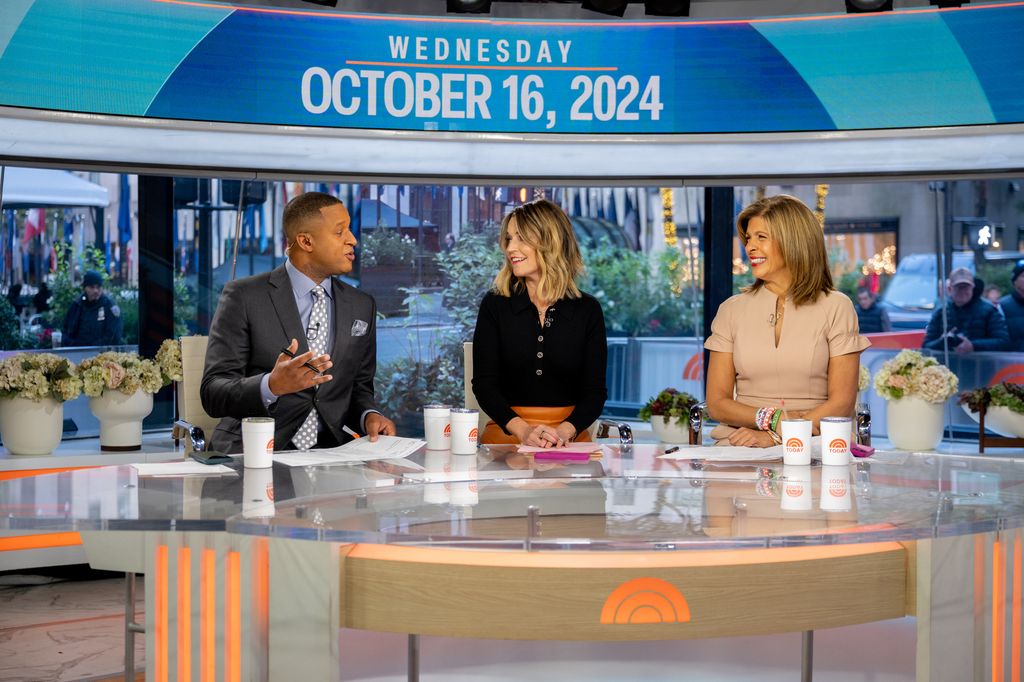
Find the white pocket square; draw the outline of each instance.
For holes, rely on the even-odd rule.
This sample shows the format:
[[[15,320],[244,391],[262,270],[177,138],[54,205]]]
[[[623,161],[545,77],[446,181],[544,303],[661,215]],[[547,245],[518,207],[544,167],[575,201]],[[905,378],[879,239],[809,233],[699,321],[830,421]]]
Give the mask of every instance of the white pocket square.
[[[351,336],[362,336],[366,334],[368,329],[368,325],[365,321],[356,319],[353,323],[351,329]]]

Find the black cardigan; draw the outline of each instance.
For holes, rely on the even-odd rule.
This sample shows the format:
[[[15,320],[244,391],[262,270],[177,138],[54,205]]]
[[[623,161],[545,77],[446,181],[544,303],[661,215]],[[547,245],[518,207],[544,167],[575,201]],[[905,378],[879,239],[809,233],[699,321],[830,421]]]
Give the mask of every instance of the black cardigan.
[[[563,298],[549,307],[544,325],[540,325],[538,312],[525,291],[505,297],[493,292],[487,294],[481,304],[473,339],[473,390],[482,409],[504,430],[508,422],[516,416],[510,406],[575,406],[568,420],[580,433],[600,416],[607,394],[606,382],[607,346],[604,319],[600,303],[586,293],[580,298]]]

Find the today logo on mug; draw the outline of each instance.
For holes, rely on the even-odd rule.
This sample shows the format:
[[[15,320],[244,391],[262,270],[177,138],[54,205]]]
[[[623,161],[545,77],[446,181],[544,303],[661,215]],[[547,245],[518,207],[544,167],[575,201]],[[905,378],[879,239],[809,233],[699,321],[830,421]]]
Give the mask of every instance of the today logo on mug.
[[[786,452],[793,453],[801,453],[804,447],[803,441],[798,438],[794,437],[787,440],[785,446]]]
[[[827,488],[830,495],[834,497],[841,498],[846,496],[847,492],[847,481],[843,478],[831,478]]]

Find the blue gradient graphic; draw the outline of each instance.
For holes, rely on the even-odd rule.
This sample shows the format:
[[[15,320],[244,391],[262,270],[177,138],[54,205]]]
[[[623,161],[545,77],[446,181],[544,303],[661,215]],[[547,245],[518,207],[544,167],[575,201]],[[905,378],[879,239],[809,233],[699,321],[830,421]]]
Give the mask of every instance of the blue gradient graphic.
[[[994,7],[973,3],[962,10],[889,12],[884,14],[744,22],[578,22],[425,20],[413,17],[248,11],[227,6],[198,6],[139,0],[15,0],[0,7],[0,105],[135,116],[283,125],[449,131],[596,133],[719,133],[850,130],[1024,122],[1024,4]],[[433,111],[430,96],[418,100],[422,110],[412,106],[405,84],[439,85],[446,76],[451,82],[450,111]],[[388,46],[405,37],[428,48],[448,44],[448,54],[396,57]],[[302,76],[315,66],[328,76],[326,101],[318,76],[304,107]],[[527,63],[498,62],[500,40],[531,53]],[[330,77],[347,68],[361,81],[337,77],[338,98],[332,103]],[[473,87],[478,95],[473,117],[459,116]],[[656,116],[649,92],[657,80],[661,107]],[[367,73],[380,75],[372,108]],[[460,39],[475,50],[464,60],[454,47]],[[547,40],[551,61],[537,62],[537,51]],[[521,89],[526,78],[540,79],[525,96]],[[542,97],[543,103],[531,118],[524,110]],[[558,41],[571,41],[564,63]],[[509,84],[515,82],[517,97],[511,107]]]

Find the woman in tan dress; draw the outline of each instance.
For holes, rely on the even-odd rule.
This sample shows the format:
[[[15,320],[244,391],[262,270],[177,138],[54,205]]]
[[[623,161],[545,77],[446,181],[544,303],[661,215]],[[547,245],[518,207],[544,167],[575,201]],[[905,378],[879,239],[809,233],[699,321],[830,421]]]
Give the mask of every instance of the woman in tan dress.
[[[835,290],[828,264],[822,228],[809,208],[795,197],[782,195],[760,199],[743,210],[737,220],[738,233],[750,260],[755,283],[722,304],[712,324],[712,335],[704,345],[710,352],[706,403],[711,417],[721,423],[710,434],[719,444],[767,448],[779,442],[778,425],[782,416],[809,418],[817,435],[821,417],[852,415],[855,407],[860,355],[871,343],[859,333],[857,316],[849,297]]]

